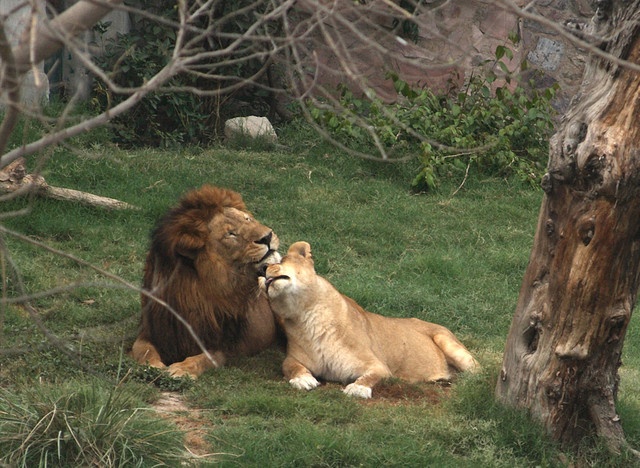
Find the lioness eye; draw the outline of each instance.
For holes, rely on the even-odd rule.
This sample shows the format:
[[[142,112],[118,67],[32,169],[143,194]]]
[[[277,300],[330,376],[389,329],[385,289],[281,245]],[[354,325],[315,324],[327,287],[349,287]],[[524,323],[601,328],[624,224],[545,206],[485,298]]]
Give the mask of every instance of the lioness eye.
[[[231,231],[230,230],[227,234],[228,237],[237,237],[237,234],[235,232]]]

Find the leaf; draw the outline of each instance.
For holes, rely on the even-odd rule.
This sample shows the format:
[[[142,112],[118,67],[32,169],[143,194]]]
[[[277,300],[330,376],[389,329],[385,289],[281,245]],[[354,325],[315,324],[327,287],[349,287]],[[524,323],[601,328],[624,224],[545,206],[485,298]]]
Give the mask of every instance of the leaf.
[[[506,74],[510,74],[510,72],[508,68],[504,62],[500,61],[497,64],[502,71]]]
[[[513,52],[510,48],[506,47],[505,48],[505,54],[508,59],[511,60],[513,59]]]

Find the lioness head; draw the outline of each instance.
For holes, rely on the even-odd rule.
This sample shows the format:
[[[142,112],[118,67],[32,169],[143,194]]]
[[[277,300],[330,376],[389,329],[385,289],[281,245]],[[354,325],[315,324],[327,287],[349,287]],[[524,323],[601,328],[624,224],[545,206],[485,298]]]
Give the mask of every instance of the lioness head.
[[[300,241],[291,245],[286,255],[282,258],[281,263],[269,265],[266,270],[264,278],[260,278],[260,285],[267,293],[270,299],[276,298],[284,293],[292,293],[290,292],[302,293],[307,286],[313,281],[316,276],[310,245],[306,242]]]

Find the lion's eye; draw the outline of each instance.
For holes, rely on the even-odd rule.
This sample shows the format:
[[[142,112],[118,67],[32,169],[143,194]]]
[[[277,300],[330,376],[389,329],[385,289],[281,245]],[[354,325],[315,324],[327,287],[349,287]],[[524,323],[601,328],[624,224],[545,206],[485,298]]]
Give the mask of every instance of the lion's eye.
[[[227,232],[226,236],[229,238],[233,238],[237,237],[237,233],[233,231],[228,231],[230,232]]]

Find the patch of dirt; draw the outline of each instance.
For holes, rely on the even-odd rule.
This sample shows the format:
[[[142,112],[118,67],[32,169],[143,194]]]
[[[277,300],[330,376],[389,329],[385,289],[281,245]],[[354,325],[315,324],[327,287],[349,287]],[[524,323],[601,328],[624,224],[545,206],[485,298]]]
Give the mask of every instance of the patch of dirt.
[[[394,405],[407,405],[427,403],[433,405],[438,405],[442,400],[446,398],[449,392],[450,383],[435,383],[413,384],[405,382],[392,380],[380,383],[373,388],[371,399],[363,400],[362,402],[369,405],[382,403]]]
[[[205,440],[207,422],[198,409],[189,408],[185,403],[181,394],[172,392],[162,392],[160,397],[153,406],[160,415],[169,419],[177,425],[177,427],[185,433],[185,438],[184,442],[186,450],[196,457],[205,457],[213,453],[212,448],[209,443]]]

